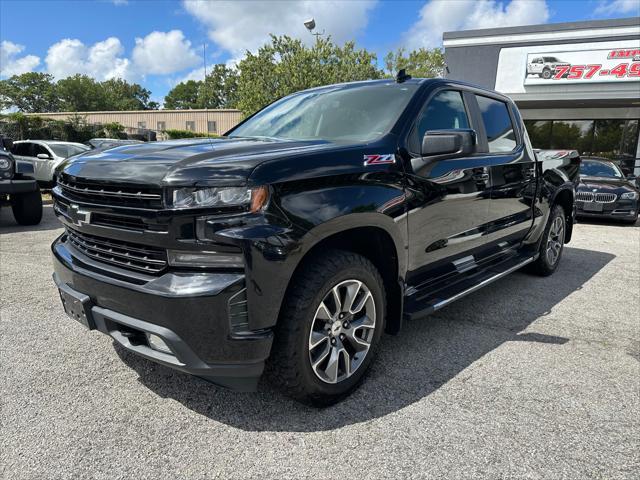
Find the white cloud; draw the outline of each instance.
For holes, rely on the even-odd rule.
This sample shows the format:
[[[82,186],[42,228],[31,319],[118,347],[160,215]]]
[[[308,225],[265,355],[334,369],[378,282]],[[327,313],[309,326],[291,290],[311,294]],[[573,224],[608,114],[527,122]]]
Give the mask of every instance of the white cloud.
[[[131,69],[131,63],[129,59],[122,57],[124,49],[119,39],[114,36],[88,47],[77,39],[64,39],[54,44],[49,49],[45,61],[47,65],[47,71],[58,79],[67,77],[76,74],[86,74],[100,81],[113,78],[131,79],[134,75]]]
[[[112,3],[117,6],[127,5],[128,4],[128,0],[112,0]]]
[[[499,2],[495,0],[460,0],[453,2],[430,0],[421,9],[419,19],[404,36],[404,44],[409,50],[421,47],[436,47],[441,45],[443,32],[463,30],[515,26],[546,23],[549,17],[549,9],[545,0],[512,0],[508,2]]]
[[[193,66],[199,62],[200,58],[192,48],[190,41],[185,38],[181,30],[173,30],[168,32],[161,32],[155,31],[142,38],[135,38],[136,45],[133,51],[132,57],[136,70],[144,75],[149,74],[167,74],[177,72]]]
[[[203,0],[183,0],[185,9],[208,28],[209,37],[223,50],[227,51],[234,57],[241,57],[246,50],[254,51],[269,40],[269,34],[294,36],[310,43],[314,40],[302,23],[311,17],[315,18],[317,29],[331,36],[334,41],[341,42],[354,39],[367,25],[369,13],[375,5],[376,0],[328,1],[319,2],[311,0],[279,1],[222,1],[214,2]]]
[[[40,63],[40,58],[34,55],[29,55],[18,57],[18,55],[24,51],[25,46],[4,40],[0,44],[0,76],[7,77],[33,71]]]
[[[600,1],[594,12],[594,15],[613,15],[631,13],[635,13],[636,15],[640,15],[640,2],[637,0],[610,0],[608,1]]]

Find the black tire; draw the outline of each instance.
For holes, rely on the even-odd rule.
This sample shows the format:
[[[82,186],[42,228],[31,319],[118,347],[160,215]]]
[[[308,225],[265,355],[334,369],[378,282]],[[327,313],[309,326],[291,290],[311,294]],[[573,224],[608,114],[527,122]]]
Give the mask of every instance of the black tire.
[[[37,191],[11,196],[11,204],[14,217],[18,224],[27,226],[39,224],[42,218],[43,211],[42,198],[39,189],[35,190]]]
[[[545,79],[550,79],[552,74],[550,69],[546,68],[548,69],[544,69],[541,76]]]
[[[536,261],[530,264],[529,272],[541,276],[548,276],[554,273],[560,262],[563,250],[564,240],[566,237],[566,216],[563,207],[556,204],[552,208],[549,218],[542,237],[539,249],[539,255]],[[562,228],[562,234],[559,240],[559,248],[555,257],[547,254],[547,249],[551,247],[549,242],[553,241],[557,242],[558,240],[553,240],[554,234],[551,230],[557,222],[561,222]]]
[[[356,389],[363,379],[375,356],[384,325],[386,310],[385,290],[382,278],[373,264],[363,256],[342,250],[330,250],[308,261],[296,275],[287,294],[275,333],[273,349],[267,367],[267,372],[273,384],[279,387],[285,394],[305,403],[319,407],[327,406],[338,402]],[[310,342],[311,330],[318,320],[317,313],[320,309],[321,302],[326,301],[334,286],[357,279],[371,292],[375,309],[375,324],[367,353],[351,375],[336,383],[327,383],[321,379],[312,366]],[[353,357],[355,360],[360,353],[356,352]],[[332,344],[327,346],[331,352]],[[333,334],[330,328],[327,334]],[[335,320],[327,320],[328,324]]]

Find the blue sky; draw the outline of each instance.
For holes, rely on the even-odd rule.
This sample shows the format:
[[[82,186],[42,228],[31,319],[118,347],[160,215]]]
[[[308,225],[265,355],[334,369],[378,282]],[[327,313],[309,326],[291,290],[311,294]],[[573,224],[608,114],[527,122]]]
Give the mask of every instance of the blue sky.
[[[100,80],[117,76],[140,83],[150,90],[154,99],[161,100],[170,88],[182,79],[202,77],[202,45],[207,44],[207,63],[233,62],[247,50],[254,50],[268,39],[268,33],[293,35],[311,43],[312,38],[301,24],[310,16],[315,17],[319,28],[340,42],[355,38],[357,45],[376,52],[380,60],[388,50],[402,46],[409,48],[440,46],[442,31],[636,16],[640,14],[640,2],[636,0],[435,0],[409,1],[359,0],[337,1],[305,0],[272,1],[146,0],[0,0],[0,78],[26,71],[46,71],[60,78],[77,73],[86,73]]]

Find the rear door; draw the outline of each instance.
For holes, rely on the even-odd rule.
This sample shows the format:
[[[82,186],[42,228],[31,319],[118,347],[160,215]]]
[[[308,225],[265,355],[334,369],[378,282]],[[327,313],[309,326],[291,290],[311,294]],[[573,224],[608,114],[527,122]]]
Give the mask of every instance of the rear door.
[[[525,144],[520,118],[512,105],[500,97],[493,97],[486,95],[475,94],[474,98],[482,121],[482,138],[479,147],[485,158],[484,162],[489,166],[489,182],[487,187],[490,192],[491,201],[489,205],[488,218],[487,241],[492,246],[500,245],[500,249],[516,246],[523,240],[533,223],[533,205],[535,198],[536,179],[535,156]]]
[[[43,182],[48,182],[53,180],[53,176],[51,170],[54,159],[53,152],[43,145],[34,143],[32,147],[33,162],[35,171],[36,180]],[[47,156],[47,158],[38,158],[38,154]]]

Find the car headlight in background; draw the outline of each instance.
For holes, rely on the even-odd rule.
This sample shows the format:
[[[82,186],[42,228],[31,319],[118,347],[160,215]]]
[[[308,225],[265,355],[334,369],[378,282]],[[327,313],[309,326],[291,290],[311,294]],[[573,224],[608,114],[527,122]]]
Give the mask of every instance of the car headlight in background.
[[[180,188],[173,190],[171,197],[171,206],[178,209],[193,208],[202,208],[241,207],[243,206],[248,207],[251,212],[257,212],[265,206],[268,198],[268,190],[264,187],[251,188],[245,187],[206,187],[204,188]]]
[[[0,156],[0,170],[7,170],[10,168],[11,168],[12,163],[10,159],[6,157],[2,156],[1,158]]]
[[[620,199],[633,200],[634,200],[638,199],[639,195],[637,192],[628,192],[621,194]]]

